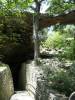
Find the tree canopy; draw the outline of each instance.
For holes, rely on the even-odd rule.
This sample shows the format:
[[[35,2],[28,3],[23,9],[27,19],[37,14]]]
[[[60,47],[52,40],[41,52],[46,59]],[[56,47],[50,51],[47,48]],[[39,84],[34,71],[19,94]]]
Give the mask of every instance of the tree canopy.
[[[43,29],[43,27],[47,27],[51,25],[58,24],[56,23],[63,24],[74,24],[75,22],[75,17],[74,19],[75,13],[75,1],[73,0],[39,0],[40,2],[42,1],[41,7],[40,11],[41,10],[45,8],[43,7],[48,8],[45,12],[46,13],[42,14],[44,13],[40,14],[39,21],[40,19],[40,25]],[[0,13],[1,17],[3,15],[19,15],[23,13],[27,13],[27,12],[30,14],[27,14],[27,17],[32,20],[33,13],[29,13],[31,12],[31,9],[35,11],[36,11],[35,6],[35,1],[38,1],[36,0],[11,0],[13,1],[9,0],[0,0]],[[46,2],[46,6],[44,6],[45,4]]]
[[[39,13],[39,28],[38,28],[39,30],[52,25],[59,24],[75,24],[75,12],[74,8],[75,2],[72,0],[38,0],[41,5],[40,11],[41,10],[45,8],[43,7],[49,8],[44,12],[46,13],[40,13],[41,11]],[[37,0],[12,0],[13,1],[9,0],[0,0],[0,18],[4,20],[5,20],[5,18],[9,19],[13,18],[11,19],[17,20],[14,18],[20,19],[22,18],[23,19],[25,24],[21,24],[24,25],[24,29],[22,29],[22,33],[30,33],[28,34],[32,33],[33,29],[33,15],[36,15],[36,10],[35,3]],[[34,8],[34,12],[30,11],[31,8],[33,10]],[[8,24],[9,29],[11,30],[11,26],[10,28]],[[3,27],[4,27],[6,23],[4,23]],[[9,22],[8,20],[7,22]],[[57,8],[59,9],[56,9]]]

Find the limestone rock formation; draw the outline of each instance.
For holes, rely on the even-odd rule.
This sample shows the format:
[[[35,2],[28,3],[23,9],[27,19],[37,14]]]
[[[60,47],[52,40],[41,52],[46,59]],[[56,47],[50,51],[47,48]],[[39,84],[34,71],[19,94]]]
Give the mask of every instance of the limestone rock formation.
[[[48,100],[69,100],[67,99],[69,98],[64,95],[56,93],[50,93],[49,96]]]
[[[11,72],[8,65],[2,64],[0,64],[0,100],[9,100],[11,96],[14,92],[13,82],[12,79]]]
[[[28,93],[29,92],[24,91],[20,91],[22,92],[19,92],[13,95],[10,100],[33,100],[35,99],[31,97]]]
[[[47,100],[47,96],[48,96],[46,85],[45,87],[46,84],[44,80],[42,80],[43,75],[43,71],[40,65],[39,66],[35,66],[34,61],[28,61],[26,65],[26,63],[23,63],[21,67],[20,73],[19,77],[20,75],[19,82],[21,84],[19,84],[23,90],[27,89],[25,90],[29,92],[27,93],[29,93],[31,97],[35,98],[35,100]]]
[[[74,93],[70,93],[72,94],[70,95],[69,100],[75,100],[75,92],[72,92]]]

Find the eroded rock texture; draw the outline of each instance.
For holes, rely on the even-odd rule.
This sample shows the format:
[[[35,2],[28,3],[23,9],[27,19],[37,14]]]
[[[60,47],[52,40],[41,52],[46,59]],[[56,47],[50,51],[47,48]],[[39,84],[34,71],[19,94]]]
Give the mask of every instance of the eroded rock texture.
[[[69,100],[75,100],[75,92],[72,92],[74,93],[70,93],[72,94],[70,95]]]
[[[34,98],[29,95],[28,92],[24,91],[20,92],[19,92],[13,95],[10,100],[34,100]]]
[[[27,64],[24,63],[22,64],[20,72],[20,79],[19,77],[20,81],[19,79],[20,85],[24,91],[25,88],[27,92],[28,92],[31,97],[32,97],[36,100],[48,100],[48,96],[49,92],[46,87],[46,82],[42,79],[44,75],[42,68],[39,64],[39,66],[36,66],[34,63],[34,61],[30,61],[30,62],[25,63]]]
[[[8,65],[2,64],[0,66],[0,100],[9,100],[11,96],[14,92],[14,90],[12,78],[10,70]]]

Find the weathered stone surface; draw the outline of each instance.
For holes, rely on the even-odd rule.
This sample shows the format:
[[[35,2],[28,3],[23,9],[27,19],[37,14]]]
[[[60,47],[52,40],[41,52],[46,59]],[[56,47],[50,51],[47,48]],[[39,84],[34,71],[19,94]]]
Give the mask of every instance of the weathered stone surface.
[[[34,65],[34,61],[29,61],[31,62],[26,63],[28,64],[24,63],[22,64],[20,72],[20,76],[19,81],[20,85],[24,91],[26,89],[27,92],[28,90],[29,96],[32,96],[30,97],[34,98],[34,100],[68,100],[66,96],[58,93],[56,91],[50,90],[48,89],[47,85],[47,81],[45,79],[45,73],[46,75],[45,71],[46,71],[44,68],[45,66],[42,67],[41,65],[37,66]],[[18,94],[17,97],[18,99]],[[15,100],[14,98],[13,100]],[[28,94],[27,95],[28,97]]]
[[[72,94],[70,95],[69,100],[75,100],[75,92],[72,92],[74,93],[70,93]]]
[[[48,99],[44,97],[46,97],[47,91],[46,92],[45,82],[41,79],[43,74],[43,70],[42,70],[41,66],[36,66],[34,65],[34,61],[31,61],[26,64],[24,62],[21,67],[20,74],[19,83],[20,87],[24,90],[26,89],[29,93],[31,96],[32,97],[36,99],[37,100],[40,98],[40,100],[42,100],[42,98],[44,98],[43,100]]]
[[[49,92],[48,88],[46,87],[47,85],[47,81],[44,80],[44,75],[45,77],[44,71],[41,65],[36,66],[34,63],[34,61],[31,62],[26,65],[26,90],[29,91],[30,95],[31,93],[31,96],[35,97],[35,100],[48,100]]]
[[[11,96],[14,92],[13,82],[12,79],[11,72],[8,65],[2,64],[0,64],[0,100],[9,100]]]
[[[47,99],[52,100],[56,100],[56,96],[54,94],[50,93],[49,96],[49,98]]]
[[[54,93],[50,93],[49,96],[48,100],[68,100],[68,99],[65,95]]]
[[[26,90],[30,92],[31,96],[36,97],[37,94],[39,94],[38,85],[38,80],[41,80],[41,76],[43,73],[42,69],[41,71],[41,66],[35,66],[34,61],[29,62],[26,66]]]
[[[33,100],[35,99],[31,97],[28,93],[29,92],[23,91],[25,92],[21,91],[23,92],[19,92],[13,95],[10,100]]]

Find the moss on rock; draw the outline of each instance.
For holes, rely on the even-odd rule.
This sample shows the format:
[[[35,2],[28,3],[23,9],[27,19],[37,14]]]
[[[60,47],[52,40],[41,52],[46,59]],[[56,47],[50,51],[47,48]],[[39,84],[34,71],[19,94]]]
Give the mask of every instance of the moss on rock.
[[[14,89],[13,84],[11,73],[9,66],[5,64],[0,64],[0,100],[10,100],[11,95],[14,93]],[[2,66],[1,67],[1,65],[2,65]]]

